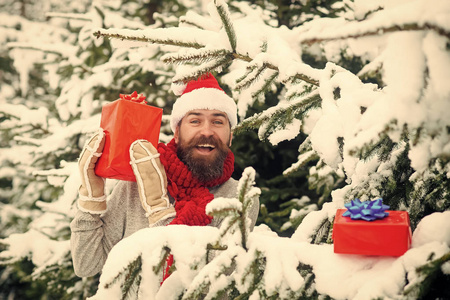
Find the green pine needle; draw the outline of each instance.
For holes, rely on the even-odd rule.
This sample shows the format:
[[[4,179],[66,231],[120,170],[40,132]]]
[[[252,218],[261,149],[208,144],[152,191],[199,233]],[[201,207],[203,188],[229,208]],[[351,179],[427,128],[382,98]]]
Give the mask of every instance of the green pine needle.
[[[188,82],[192,80],[195,80],[207,73],[212,73],[216,70],[222,68],[231,62],[232,58],[229,56],[225,56],[220,58],[209,61],[197,67],[192,68],[191,72],[187,76],[177,77],[179,78],[173,80],[174,83],[184,83]]]
[[[119,34],[102,32],[100,30],[93,33],[96,38],[104,37],[109,38],[113,38],[122,40],[126,40],[142,42],[146,42],[154,44],[168,45],[188,48],[192,48],[199,49],[205,46],[196,42],[186,42],[169,38],[161,39],[156,38],[152,38],[144,36],[136,37],[138,36],[128,36]]]
[[[217,11],[220,17],[229,40],[231,48],[232,48],[233,52],[236,52],[236,46],[237,42],[236,35],[233,25],[230,18],[230,14],[228,9],[226,5],[221,5],[221,3],[217,3],[217,1],[215,1],[215,6],[216,4]]]
[[[122,300],[127,299],[132,296],[134,290],[137,289],[138,291],[141,280],[141,276],[140,274],[142,270],[142,259],[140,255],[126,267],[125,267],[123,271],[118,274],[109,282],[105,283],[104,287],[106,290],[123,278],[123,281],[121,285],[122,295]]]
[[[199,64],[213,60],[222,59],[230,54],[229,52],[223,49],[205,51],[205,50],[201,49],[188,54],[181,55],[177,53],[175,54],[171,54],[165,55],[161,60],[165,63],[191,64],[192,63]]]
[[[238,134],[243,131],[247,130],[258,129],[265,124],[268,123],[277,124],[275,125],[286,123],[286,120],[291,120],[294,118],[303,118],[310,110],[321,106],[321,99],[319,93],[316,91],[303,98],[295,102],[293,100],[291,105],[278,108],[277,110],[275,106],[272,110],[263,112],[251,117],[244,120],[234,128],[234,133]],[[266,133],[263,137],[266,137],[270,134]]]
[[[260,66],[253,65],[246,68],[250,71],[246,74],[246,78],[240,77],[238,82],[235,87],[238,91],[239,90],[245,89],[249,87],[260,78],[261,74],[267,69],[268,65],[267,64],[263,64]]]

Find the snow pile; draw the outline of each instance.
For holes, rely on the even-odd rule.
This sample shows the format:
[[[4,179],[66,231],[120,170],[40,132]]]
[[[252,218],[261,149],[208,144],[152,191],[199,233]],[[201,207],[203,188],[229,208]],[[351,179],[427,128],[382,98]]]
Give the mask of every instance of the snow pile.
[[[252,265],[256,259],[264,258],[266,262],[262,277],[260,287],[267,296],[278,294],[280,299],[287,299],[301,292],[306,279],[296,270],[299,264],[310,265],[315,276],[315,287],[319,293],[338,299],[359,299],[394,298],[402,294],[406,277],[410,287],[419,279],[416,268],[427,263],[431,255],[437,259],[450,251],[450,212],[435,213],[424,218],[413,234],[412,247],[402,257],[393,257],[334,254],[332,244],[313,245],[301,238],[303,231],[308,231],[324,218],[323,211],[310,213],[292,238],[280,238],[264,225],[259,226],[248,236],[248,251],[226,239],[220,241],[228,247],[207,264],[204,260],[206,256],[206,245],[213,244],[217,241],[220,229],[207,227],[170,226],[164,228],[144,229],[117,244],[110,254],[104,268],[99,291],[93,299],[117,298],[121,295],[120,281],[106,289],[105,284],[113,281],[115,276],[139,256],[142,257],[142,280],[139,291],[139,299],[174,299],[184,291],[191,292],[195,286],[215,281],[215,289],[211,290],[209,296],[213,296],[215,291],[234,281],[239,292],[246,293],[252,280]],[[177,270],[163,284],[158,290],[162,274],[155,274],[154,269],[161,261],[163,250],[166,246],[172,250]],[[223,271],[223,266],[231,267],[233,260],[236,265],[233,273],[229,274]],[[251,299],[260,299],[256,290]]]
[[[132,75],[156,71],[170,78],[174,73],[156,58],[161,46],[147,44],[146,38],[166,43],[168,38],[201,48],[185,50],[170,46],[163,49],[177,52],[165,55],[162,59],[189,58],[196,54],[210,54],[217,50],[232,51],[244,59],[226,66],[230,72],[222,78],[231,87],[249,86],[241,91],[233,91],[242,118],[253,101],[264,101],[262,90],[267,80],[274,80],[267,88],[274,89],[275,83],[286,87],[282,94],[288,98],[248,120],[262,120],[258,135],[274,144],[294,138],[301,130],[310,136],[299,151],[299,160],[286,173],[298,167],[312,157],[319,157],[324,166],[310,168],[311,176],[326,177],[334,172],[346,180],[347,186],[332,193],[333,201],[318,211],[312,206],[291,215],[305,218],[291,239],[281,238],[262,225],[249,234],[244,248],[238,230],[220,241],[228,248],[207,256],[208,244],[215,245],[224,229],[177,226],[142,230],[118,244],[110,254],[101,279],[101,284],[96,299],[119,298],[121,278],[114,278],[139,258],[142,277],[140,295],[145,299],[158,298],[163,299],[174,298],[184,292],[194,298],[202,288],[209,287],[210,297],[231,284],[245,294],[254,280],[259,282],[250,299],[259,299],[261,294],[290,298],[305,292],[312,279],[299,273],[298,264],[311,266],[316,291],[338,299],[394,298],[423,280],[415,268],[449,252],[450,212],[435,213],[423,219],[414,231],[412,248],[400,258],[333,254],[332,245],[312,245],[312,236],[326,220],[331,221],[337,208],[342,207],[352,187],[363,186],[365,198],[379,193],[379,186],[385,178],[391,178],[396,163],[409,146],[407,155],[415,172],[408,180],[415,181],[418,192],[433,172],[450,178],[449,166],[432,165],[434,161],[450,153],[450,117],[449,96],[450,60],[447,37],[441,33],[450,31],[450,6],[446,0],[426,1],[364,1],[344,2],[352,7],[339,18],[317,18],[293,29],[272,27],[270,18],[260,9],[254,9],[242,3],[237,4],[246,14],[232,14],[237,44],[232,44],[212,3],[210,19],[191,12],[182,20],[204,26],[205,30],[182,25],[177,28],[157,29],[127,20],[109,11],[103,18],[100,7],[93,7],[79,19],[70,22],[82,28],[78,34],[50,25],[37,26],[23,19],[0,15],[1,44],[11,48],[10,55],[20,79],[16,84],[0,84],[2,128],[14,136],[14,147],[1,150],[2,178],[12,178],[15,187],[23,188],[21,199],[14,199],[15,189],[2,196],[16,200],[18,209],[8,204],[1,204],[3,224],[16,217],[34,220],[24,234],[12,234],[2,240],[10,249],[0,252],[0,257],[10,263],[27,257],[37,266],[34,276],[52,264],[67,266],[68,242],[55,239],[71,217],[79,183],[76,164],[59,159],[84,143],[78,137],[95,131],[98,127],[101,107],[107,90],[129,88]],[[35,63],[42,64],[48,88],[62,90],[59,95],[44,101],[55,101],[55,110],[51,111],[28,99],[15,98],[12,104],[5,102],[19,89],[24,96],[31,92],[29,77]],[[343,50],[371,62],[355,75],[331,62],[322,69],[315,69],[301,61],[303,52],[336,61]],[[114,49],[105,63],[93,62],[92,50],[102,46],[102,40],[92,38],[98,26],[115,27],[100,32],[127,35],[145,42],[112,42]],[[381,135],[398,144],[387,160],[381,162],[375,154],[363,161],[356,154],[363,146],[379,141]],[[287,123],[273,125],[273,118],[299,108],[306,103],[314,103],[314,98],[319,100],[303,121],[294,117]],[[160,288],[162,267],[156,273],[154,268],[164,261],[165,247],[171,248],[177,269]],[[246,209],[237,199],[220,202],[216,201],[209,207],[214,210],[229,208],[237,213]],[[372,72],[381,74],[383,87],[365,83],[360,79]],[[174,81],[190,74],[195,68],[178,68]],[[412,23],[418,28],[396,32],[390,30]],[[265,267],[259,277],[252,273],[254,265]],[[47,200],[62,190],[64,194],[51,204]],[[65,68],[77,70],[67,77],[60,75]],[[26,35],[17,35],[13,28],[21,25]],[[288,80],[296,75],[305,82],[296,84]],[[402,138],[405,127],[411,134],[407,143]],[[167,102],[159,95],[151,95],[163,106]],[[32,175],[40,179],[30,184],[24,177]],[[446,274],[450,274],[450,264],[446,262],[441,269]],[[131,75],[120,73],[124,68],[137,71]],[[163,89],[163,81],[159,76],[154,83]],[[33,92],[39,95],[46,91],[38,86]],[[305,96],[305,91],[312,86],[314,90]],[[215,1],[223,8],[226,1]],[[233,263],[235,268],[232,274],[228,268]],[[119,9],[120,1],[114,1],[115,8]],[[316,41],[327,41],[319,46]]]

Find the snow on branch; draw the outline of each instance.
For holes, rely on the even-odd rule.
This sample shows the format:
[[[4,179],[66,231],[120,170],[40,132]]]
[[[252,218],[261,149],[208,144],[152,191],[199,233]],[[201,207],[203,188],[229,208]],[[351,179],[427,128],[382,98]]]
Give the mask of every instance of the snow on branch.
[[[319,34],[317,37],[305,39],[301,42],[310,45],[316,43],[332,41],[347,39],[354,39],[373,36],[378,36],[384,34],[395,32],[404,31],[422,31],[431,30],[435,32],[440,35],[450,39],[450,30],[441,27],[433,24],[426,23],[421,25],[414,23],[410,24],[395,25],[388,27],[375,28],[369,31],[358,33],[349,33],[345,34],[341,31],[337,30],[338,33],[332,37],[322,37],[321,38]],[[329,36],[328,32],[325,36]]]
[[[42,52],[49,53],[65,57],[71,57],[75,55],[77,51],[77,47],[68,45],[64,43],[58,44],[45,44],[27,43],[15,42],[7,43],[7,47],[11,49],[12,48],[27,50],[41,51]]]
[[[92,21],[92,17],[86,14],[74,13],[69,13],[51,12],[47,12],[45,15],[50,18],[60,18],[77,20],[86,21]]]
[[[217,31],[221,30],[220,29],[220,24],[215,22],[209,18],[200,15],[193,11],[188,11],[185,16],[181,16],[179,19],[180,24],[188,25],[191,26],[206,30]]]
[[[163,62],[168,63],[196,63],[200,64],[214,59],[218,59],[222,58],[231,54],[230,52],[224,49],[214,49],[210,50],[200,49],[201,50],[196,50],[185,53],[172,53],[166,54],[161,58]]]
[[[238,198],[233,199],[221,198],[214,199],[214,200],[206,206],[206,213],[215,217],[224,218],[223,224],[220,229],[220,239],[227,235],[232,234],[235,232],[240,232],[241,239],[240,244],[243,249],[247,250],[247,238],[250,232],[250,229],[248,223],[248,209],[252,206],[254,201],[259,198],[261,192],[259,188],[254,187],[255,181],[255,169],[249,167],[244,170],[242,177],[239,181],[238,188]],[[220,240],[215,244],[221,244]]]
[[[206,256],[207,246],[217,239],[218,228],[208,227],[193,227],[182,225],[173,226],[150,228],[145,228],[122,240],[111,250],[102,272],[98,292],[92,299],[116,299],[118,293],[123,296],[124,279],[133,277],[140,285],[139,289],[144,299],[153,299],[159,289],[162,278],[163,265],[169,249],[174,257],[175,271],[165,282],[163,286],[171,286],[172,290],[178,285],[183,285],[191,281],[200,268],[204,267],[205,261],[201,258]],[[169,281],[176,278],[180,275],[184,279],[172,285]],[[160,299],[173,299],[170,297]],[[164,293],[163,287],[160,292]],[[142,274],[137,276],[136,272]]]
[[[24,258],[29,258],[37,268],[33,272],[32,276],[36,276],[47,267],[55,264],[70,252],[70,241],[58,241],[50,238],[43,232],[36,230],[30,230],[23,234],[12,234],[4,239],[0,239],[0,244],[9,246],[7,250],[0,252],[0,265],[13,263],[19,261]]]
[[[198,66],[195,66],[190,69],[188,73],[184,73],[180,72],[180,73],[173,77],[173,82],[176,83],[187,82],[191,80],[195,80],[200,77],[200,76],[212,71],[223,68],[226,64],[230,63],[232,59],[227,56],[222,57],[222,58],[210,61],[205,63]]]
[[[230,13],[228,9],[228,5],[222,0],[215,0],[214,2],[216,6],[217,10],[218,13],[223,24],[223,26],[227,34],[230,44],[232,51],[235,52],[236,50],[236,34],[233,25],[231,21]]]
[[[318,91],[317,90],[305,96],[289,102],[282,102],[277,105],[272,107],[261,113],[255,115],[246,119],[237,125],[234,129],[235,133],[238,133],[242,131],[250,128],[254,129],[259,128],[266,122],[271,122],[274,120],[284,119],[288,116],[300,116],[305,114],[312,109],[320,107],[321,103],[321,99]]]
[[[246,36],[245,29],[238,30],[234,29],[228,8],[222,1],[217,1],[216,8],[228,38],[224,40],[219,29],[215,29],[214,26],[206,26],[212,30],[205,30],[197,28],[180,27],[172,28],[162,28],[139,30],[117,29],[97,29],[94,34],[97,38],[102,37],[151,43],[197,49],[202,51],[180,51],[175,54],[168,54],[163,57],[164,62],[171,63],[201,63],[197,68],[192,68],[192,74],[174,79],[176,82],[190,80],[201,74],[222,68],[236,59],[249,62],[248,68],[257,70],[254,74],[259,75],[267,69],[280,73],[281,80],[293,80],[297,79],[317,86],[321,72],[300,61],[286,59],[286,54],[264,53],[256,54],[252,57],[249,53],[255,52],[248,48],[253,46],[246,43],[237,48],[238,35]],[[272,44],[278,44],[280,37],[274,38],[271,33],[263,33],[263,40],[272,39]],[[252,72],[252,78],[247,81],[251,83],[255,79]],[[260,28],[259,32],[265,32],[264,28]],[[247,83],[242,86],[247,87]]]
[[[450,28],[447,17],[444,15],[449,13],[447,1],[443,0],[435,1],[432,6],[425,0],[409,1],[373,12],[367,19],[360,21],[348,22],[342,18],[332,19],[324,19],[311,22],[305,26],[299,27],[302,32],[300,35],[300,41],[306,44],[310,44],[322,42],[382,35],[389,33],[401,31],[433,31],[440,35],[450,39]],[[327,23],[327,26],[315,26],[322,22]]]
[[[270,54],[263,52],[252,58],[248,56],[238,55],[236,58],[249,62],[247,69],[251,71],[246,77],[257,77],[266,69],[274,70],[280,74],[280,81],[284,82],[296,80],[300,80],[306,82],[315,86],[319,86],[319,79],[321,75],[321,70],[315,69],[304,63],[292,60],[286,60],[282,57],[280,55]],[[251,79],[249,84],[238,84],[238,86],[242,86],[242,88],[248,87],[251,83]],[[252,76],[250,76],[252,70],[254,71]],[[246,82],[242,77],[241,81]]]
[[[335,254],[331,244],[312,244],[303,236],[309,236],[310,228],[320,225],[335,213],[336,206],[329,204],[322,210],[308,214],[292,238],[281,238],[265,226],[260,226],[248,235],[246,250],[233,237],[240,234],[236,231],[233,235],[221,240],[225,246],[210,260],[204,259],[210,246],[220,238],[219,229],[212,227],[191,227],[182,225],[143,229],[118,243],[110,252],[101,276],[99,288],[96,295],[92,299],[115,299],[126,296],[134,296],[138,299],[216,299],[222,294],[237,293],[241,299],[255,298],[260,299],[297,299],[310,296],[309,292],[312,284],[317,292],[335,298],[362,298],[385,297],[401,294],[406,276],[412,283],[419,279],[416,268],[428,262],[432,252],[439,258],[422,268],[425,272],[429,269],[436,270],[448,260],[448,245],[437,241],[444,241],[446,236],[437,237],[429,233],[436,230],[432,222],[438,218],[443,220],[448,217],[449,212],[436,214],[434,218],[420,226],[423,230],[413,236],[413,248],[400,258],[384,257],[374,257],[367,259],[357,256],[350,257]],[[174,256],[176,270],[161,284],[161,262],[165,261],[168,248]],[[231,200],[225,203],[217,198],[211,208],[237,212],[244,208],[246,204]],[[249,196],[255,196],[259,193],[251,185],[253,170],[249,169],[240,183],[240,191]],[[377,282],[377,289],[373,288],[373,282]],[[341,286],[351,286],[343,290]]]
[[[226,251],[222,251],[219,255],[214,258],[214,263],[210,263],[204,266],[193,280],[183,296],[184,299],[212,299],[216,297],[220,299],[220,296],[226,294],[227,288],[235,282],[234,276],[226,276],[231,272],[232,268],[236,263],[236,257],[246,255],[242,248],[237,247],[233,247]]]
[[[123,273],[120,273],[109,282],[105,283],[104,287],[107,289],[109,288],[123,278],[123,284],[121,285],[122,289],[122,299],[130,298],[133,292],[137,294],[141,279],[140,273],[142,268],[142,256],[138,256],[135,260],[130,263],[125,269]]]
[[[311,150],[304,153],[301,153],[298,157],[298,158],[297,162],[293,163],[291,167],[287,168],[283,173],[283,175],[289,175],[305,166],[309,161],[314,160],[319,158],[319,157],[316,152],[317,151]]]
[[[234,87],[239,90],[248,88],[249,87],[257,81],[261,75],[267,68],[271,67],[271,69],[277,69],[276,67],[266,62],[265,62],[261,64],[256,64],[252,63],[247,66],[247,73],[236,81],[237,83]]]

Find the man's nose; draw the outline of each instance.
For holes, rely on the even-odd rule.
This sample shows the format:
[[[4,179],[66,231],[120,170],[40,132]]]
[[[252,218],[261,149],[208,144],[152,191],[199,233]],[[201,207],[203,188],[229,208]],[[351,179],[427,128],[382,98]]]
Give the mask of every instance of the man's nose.
[[[201,129],[200,133],[205,136],[208,137],[214,135],[214,131],[212,129],[212,124],[211,124],[208,122],[204,122],[204,123]]]

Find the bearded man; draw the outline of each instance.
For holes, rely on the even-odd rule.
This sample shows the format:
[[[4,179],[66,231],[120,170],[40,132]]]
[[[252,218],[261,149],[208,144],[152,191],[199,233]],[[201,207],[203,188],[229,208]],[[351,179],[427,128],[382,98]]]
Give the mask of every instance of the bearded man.
[[[82,184],[79,190],[78,211],[71,225],[71,246],[74,269],[76,274],[81,277],[93,276],[101,271],[112,247],[124,238],[143,228],[176,224],[195,226],[220,226],[222,219],[213,218],[205,213],[206,205],[216,197],[233,198],[237,196],[237,181],[231,178],[234,168],[234,156],[230,149],[232,138],[232,127],[237,124],[237,110],[235,102],[220,87],[213,75],[209,74],[194,81],[189,82],[174,105],[171,116],[171,127],[175,136],[167,145],[160,143],[156,148],[146,140],[137,140],[130,147],[130,160],[137,182],[119,181],[106,203],[104,180],[94,173],[95,164],[104,146],[104,134],[102,129],[88,141],[80,156],[79,165]],[[255,225],[259,209],[259,203],[255,202],[250,210],[251,230]]]

